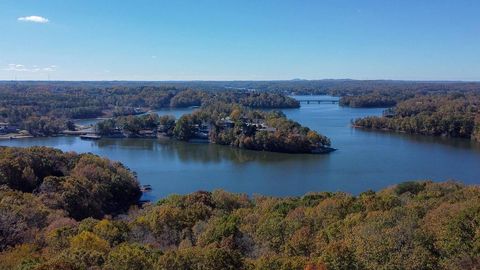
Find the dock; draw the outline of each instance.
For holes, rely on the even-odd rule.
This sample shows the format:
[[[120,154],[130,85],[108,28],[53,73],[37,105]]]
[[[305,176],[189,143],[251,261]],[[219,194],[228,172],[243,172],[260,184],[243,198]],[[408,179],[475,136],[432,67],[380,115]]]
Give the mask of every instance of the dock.
[[[97,140],[101,139],[101,136],[97,135],[90,134],[86,134],[84,135],[80,135],[80,138],[86,140]]]

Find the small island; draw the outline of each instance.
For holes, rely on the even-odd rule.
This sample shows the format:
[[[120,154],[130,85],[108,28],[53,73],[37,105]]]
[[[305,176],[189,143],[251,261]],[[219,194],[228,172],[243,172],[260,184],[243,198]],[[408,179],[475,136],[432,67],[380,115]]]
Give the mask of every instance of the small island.
[[[305,127],[294,121],[290,120],[280,111],[274,111],[268,112],[250,109],[238,104],[229,104],[222,102],[215,102],[204,106],[190,114],[184,115],[177,120],[172,116],[159,116],[155,114],[146,114],[138,117],[130,116],[113,118],[97,123],[95,129],[96,135],[108,137],[152,138],[163,137],[184,141],[213,143],[251,150],[290,153],[328,153],[336,150],[330,147],[331,143],[329,138]]]

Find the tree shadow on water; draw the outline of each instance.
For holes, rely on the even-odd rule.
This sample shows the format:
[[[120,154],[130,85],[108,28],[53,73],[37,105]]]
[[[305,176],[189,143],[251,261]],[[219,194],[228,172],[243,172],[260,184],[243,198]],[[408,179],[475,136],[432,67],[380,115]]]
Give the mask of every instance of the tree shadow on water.
[[[167,159],[176,158],[183,162],[217,163],[226,162],[231,162],[236,164],[240,164],[252,162],[257,162],[262,164],[267,163],[269,164],[281,162],[302,161],[318,161],[328,158],[328,154],[324,155],[306,154],[292,154],[247,150],[232,147],[206,143],[189,143],[166,139],[127,139],[103,139],[96,142],[99,148],[109,147],[130,149],[134,151],[138,150],[143,151],[151,151]]]

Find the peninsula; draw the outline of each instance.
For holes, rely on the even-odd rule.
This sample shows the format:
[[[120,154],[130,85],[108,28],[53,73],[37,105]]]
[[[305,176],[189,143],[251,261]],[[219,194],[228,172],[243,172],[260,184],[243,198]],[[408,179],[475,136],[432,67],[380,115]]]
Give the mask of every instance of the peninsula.
[[[216,102],[204,106],[190,114],[184,115],[177,120],[172,116],[159,116],[155,114],[148,114],[136,117],[132,116],[114,118],[97,123],[95,128],[97,135],[109,137],[122,137],[145,138],[166,137],[183,141],[198,142],[206,142],[252,150],[291,153],[326,153],[336,150],[330,147],[331,143],[329,138],[305,127],[294,121],[290,120],[280,111],[272,111],[268,112],[250,109],[238,104],[229,104],[221,102]]]

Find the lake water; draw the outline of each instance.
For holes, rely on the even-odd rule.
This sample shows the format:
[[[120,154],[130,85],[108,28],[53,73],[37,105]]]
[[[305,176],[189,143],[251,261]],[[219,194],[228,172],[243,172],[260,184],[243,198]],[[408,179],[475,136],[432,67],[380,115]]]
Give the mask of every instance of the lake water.
[[[311,191],[343,191],[356,194],[369,189],[377,190],[407,180],[431,179],[435,181],[454,179],[470,184],[480,184],[480,146],[468,140],[431,137],[368,131],[350,128],[350,120],[359,117],[382,114],[383,109],[359,109],[339,107],[338,104],[302,104],[301,108],[283,110],[287,116],[330,137],[334,147],[340,150],[326,155],[286,154],[250,151],[209,144],[193,144],[168,140],[146,139],[102,139],[98,141],[85,141],[75,137],[38,138],[0,141],[0,145],[23,147],[37,145],[56,147],[65,151],[90,152],[122,162],[136,172],[141,184],[152,184],[153,190],[146,198],[157,199],[173,193],[183,194],[199,190],[223,189],[233,192],[282,196],[301,195]],[[161,110],[159,114],[173,114],[177,117],[192,110],[183,109],[179,110]]]

